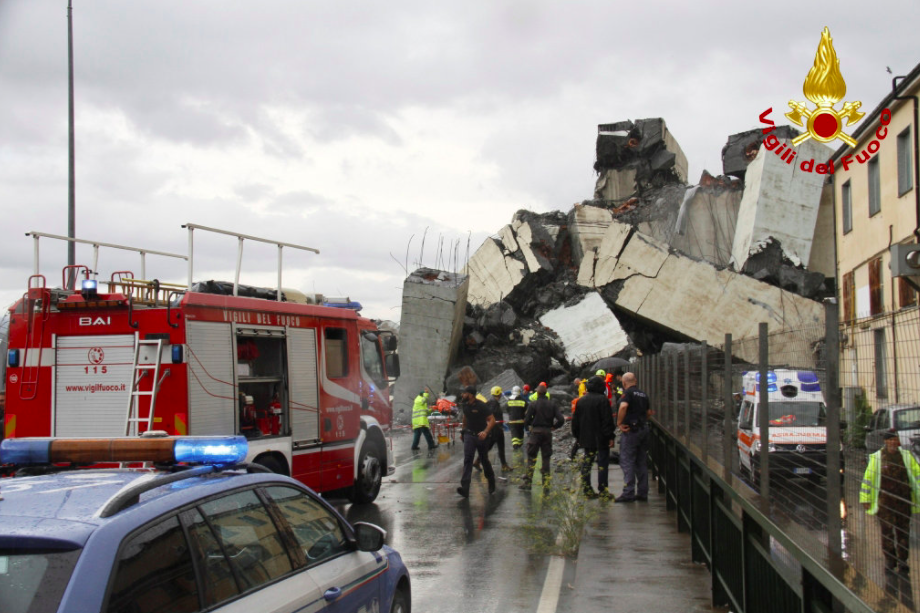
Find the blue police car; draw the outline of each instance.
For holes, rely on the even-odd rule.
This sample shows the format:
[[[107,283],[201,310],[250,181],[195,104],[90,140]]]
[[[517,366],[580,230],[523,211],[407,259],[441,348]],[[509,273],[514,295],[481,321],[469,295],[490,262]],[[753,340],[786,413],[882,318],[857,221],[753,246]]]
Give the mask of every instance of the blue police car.
[[[44,439],[7,439],[0,444],[0,464],[15,465],[31,475],[0,479],[0,609],[3,613],[90,612],[98,613],[269,612],[306,612],[320,611],[409,613],[411,606],[409,574],[398,553],[384,545],[385,531],[366,522],[352,525],[312,491],[292,479],[241,463],[247,452],[243,437],[179,437],[94,440]],[[131,461],[152,463],[153,469],[114,468],[70,469],[61,465]]]

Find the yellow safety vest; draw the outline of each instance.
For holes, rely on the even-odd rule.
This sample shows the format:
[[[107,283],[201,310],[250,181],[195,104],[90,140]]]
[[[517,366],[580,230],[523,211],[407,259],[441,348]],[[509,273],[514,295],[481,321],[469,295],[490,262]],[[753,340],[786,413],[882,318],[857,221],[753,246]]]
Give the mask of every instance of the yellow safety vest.
[[[860,503],[872,503],[867,513],[871,515],[877,515],[881,475],[880,465],[882,449],[869,456],[869,463],[863,479],[860,495]],[[912,513],[920,513],[920,466],[909,451],[903,449],[899,449],[909,476],[912,494]]]
[[[431,413],[428,404],[429,393],[423,393],[415,398],[413,407],[412,418],[412,428],[415,429],[425,427],[429,427],[429,422],[428,417]]]

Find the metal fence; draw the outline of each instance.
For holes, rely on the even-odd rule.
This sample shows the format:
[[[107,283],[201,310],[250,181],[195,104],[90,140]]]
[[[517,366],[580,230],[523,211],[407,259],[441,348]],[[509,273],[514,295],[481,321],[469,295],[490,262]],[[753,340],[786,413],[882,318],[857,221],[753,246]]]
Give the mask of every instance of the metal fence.
[[[883,505],[882,513],[869,517],[859,500],[870,454],[882,446],[884,431],[894,427],[907,450],[912,435],[920,435],[920,321],[917,308],[839,327],[835,302],[827,302],[827,326],[776,332],[762,324],[759,337],[739,339],[726,335],[723,345],[686,345],[680,350],[642,357],[636,367],[640,387],[649,393],[654,411],[651,457],[660,487],[678,513],[678,528],[691,531],[695,559],[708,564],[713,574],[714,605],[730,605],[735,612],[799,610],[912,611],[920,600],[920,514],[911,513],[910,492]],[[909,555],[905,560],[882,534],[909,528]],[[814,401],[819,387],[825,404]]]

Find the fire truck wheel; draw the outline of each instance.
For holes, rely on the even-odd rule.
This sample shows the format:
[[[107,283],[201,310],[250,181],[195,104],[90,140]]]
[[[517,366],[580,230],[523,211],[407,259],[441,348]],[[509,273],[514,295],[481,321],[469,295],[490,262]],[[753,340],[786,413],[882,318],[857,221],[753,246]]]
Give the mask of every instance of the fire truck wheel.
[[[362,447],[358,462],[358,473],[351,498],[354,503],[369,503],[375,500],[381,486],[384,464],[381,460],[376,446],[366,443]]]
[[[267,456],[261,456],[255,459],[253,463],[260,464],[272,472],[278,474],[286,475],[287,473],[283,464],[274,457],[265,455]]]

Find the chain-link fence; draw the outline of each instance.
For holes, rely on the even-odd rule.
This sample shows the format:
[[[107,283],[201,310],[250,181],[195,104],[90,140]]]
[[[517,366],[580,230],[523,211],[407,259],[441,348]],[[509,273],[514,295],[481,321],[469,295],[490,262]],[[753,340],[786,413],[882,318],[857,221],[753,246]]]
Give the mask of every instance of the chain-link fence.
[[[917,309],[837,326],[836,305],[828,306],[828,326],[778,332],[768,330],[764,324],[758,337],[733,340],[729,334],[721,345],[688,345],[639,360],[640,385],[649,392],[657,424],[710,466],[719,465],[726,481],[736,490],[758,502],[760,510],[815,560],[841,559],[846,568],[834,572],[876,610],[913,610],[920,596],[920,511],[911,501],[920,499],[920,321]],[[800,564],[773,539],[769,545],[772,558],[796,572]]]

